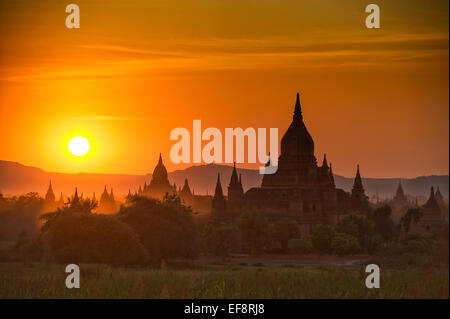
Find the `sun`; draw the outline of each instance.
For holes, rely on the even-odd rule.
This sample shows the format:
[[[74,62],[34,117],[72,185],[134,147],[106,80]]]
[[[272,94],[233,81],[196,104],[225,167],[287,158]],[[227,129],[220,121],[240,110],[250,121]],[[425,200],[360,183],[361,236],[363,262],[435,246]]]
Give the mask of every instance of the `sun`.
[[[90,146],[89,142],[86,138],[79,136],[73,138],[69,141],[68,146],[70,153],[76,156],[82,156],[88,153]]]

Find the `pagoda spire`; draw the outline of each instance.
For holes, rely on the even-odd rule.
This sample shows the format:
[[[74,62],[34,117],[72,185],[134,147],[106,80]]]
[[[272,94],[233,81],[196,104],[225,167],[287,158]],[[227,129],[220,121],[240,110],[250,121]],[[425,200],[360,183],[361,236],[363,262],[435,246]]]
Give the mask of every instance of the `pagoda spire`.
[[[425,205],[425,207],[432,207],[430,208],[438,207],[438,204],[435,195],[434,191],[434,187],[432,186],[431,186],[429,199],[427,201]]]
[[[61,191],[60,196],[58,203],[58,206],[61,207],[62,207],[64,203],[63,194]]]
[[[218,173],[217,181],[214,196],[212,200],[212,208],[211,212],[213,216],[213,220],[217,222],[226,219],[226,216],[224,215],[226,211],[226,201],[223,194],[220,178],[220,173]]]
[[[443,208],[444,206],[445,208],[445,203],[444,198],[440,191],[439,186],[438,186],[436,191],[435,194],[436,201],[438,202],[439,206]]]
[[[229,186],[234,186],[238,184],[239,183],[237,173],[236,167],[236,163],[234,162],[232,174],[230,180]]]
[[[365,193],[364,192],[364,190],[361,177],[360,175],[359,164],[357,164],[357,170],[352,190],[352,195],[358,197],[357,195]]]
[[[45,200],[48,201],[52,202],[55,201],[55,197],[52,187],[51,179],[49,182],[49,186],[45,197]]]
[[[101,202],[109,200],[109,196],[106,185],[104,186],[104,190],[100,198],[100,200]]]
[[[76,186],[75,191],[72,201],[72,205],[77,204],[79,203],[79,199],[77,187]]]
[[[327,162],[326,153],[324,153],[324,156],[322,166],[323,168],[327,168],[328,166]]]
[[[396,192],[395,199],[400,200],[404,200],[406,199],[402,185],[401,180],[400,178],[399,181],[398,186]]]
[[[218,173],[218,175],[215,190],[214,198],[219,199],[224,199],[223,192],[220,179],[220,173]]]
[[[161,165],[163,164],[162,158],[162,154],[160,152],[159,161],[158,159],[158,164]]]
[[[182,194],[185,195],[189,195],[193,194],[190,189],[188,180],[186,177],[185,180],[184,185],[181,191]]]
[[[301,106],[300,101],[300,96],[297,92],[296,101],[293,118],[293,123],[298,123],[303,121]]]
[[[332,164],[330,161],[330,178],[332,186],[335,187],[334,175],[333,174],[332,168]]]

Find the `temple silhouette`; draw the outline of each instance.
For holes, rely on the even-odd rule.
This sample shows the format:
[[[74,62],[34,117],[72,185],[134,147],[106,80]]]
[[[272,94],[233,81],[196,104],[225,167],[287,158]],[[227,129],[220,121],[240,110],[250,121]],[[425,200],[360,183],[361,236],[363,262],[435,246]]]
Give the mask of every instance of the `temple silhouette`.
[[[191,206],[195,211],[211,213],[212,220],[216,222],[234,222],[244,210],[253,210],[264,211],[269,220],[288,218],[296,220],[300,225],[302,234],[308,235],[317,224],[335,224],[345,215],[350,213],[367,214],[369,201],[363,186],[359,165],[358,164],[351,193],[335,187],[332,165],[324,154],[321,167],[317,165],[317,160],[314,154],[314,141],[304,122],[300,100],[298,92],[292,121],[281,140],[281,153],[278,159],[278,170],[273,174],[267,174],[263,176],[261,186],[252,188],[245,192],[242,183],[242,178],[234,164],[227,190],[227,196],[224,195],[220,175],[218,173],[214,196],[202,195],[194,195],[186,178],[182,189],[170,184],[161,154],[154,170],[150,184],[144,183],[143,187],[139,187],[137,194],[162,199],[166,193],[179,195],[184,204]],[[433,194],[424,206],[425,214],[423,230],[436,230],[438,220],[442,220],[441,211]],[[418,206],[408,202],[400,183],[394,201],[396,205],[407,206]],[[442,196],[439,191],[439,201],[444,205]],[[271,165],[270,158],[266,166]]]
[[[169,182],[167,170],[160,153],[158,163],[154,169],[150,183],[144,182],[134,194],[159,199],[167,195],[178,195],[185,206],[191,206],[195,212],[209,213],[213,222],[235,222],[243,211],[252,210],[263,211],[269,220],[287,218],[296,220],[300,226],[301,234],[308,235],[317,224],[335,224],[345,215],[350,213],[367,214],[369,206],[369,199],[364,190],[359,165],[357,167],[352,189],[348,192],[335,186],[332,164],[328,162],[325,154],[321,166],[317,165],[317,160],[314,154],[314,142],[304,123],[299,93],[297,95],[292,121],[281,140],[281,151],[278,161],[278,170],[273,174],[263,175],[261,186],[244,191],[242,183],[242,176],[234,164],[227,190],[227,196],[224,195],[220,175],[218,173],[214,195],[196,195],[189,185],[187,178],[182,188]],[[445,219],[444,214],[448,209],[438,188],[435,193],[432,186],[428,201],[423,206],[423,217],[419,223],[413,226],[413,232],[437,232]],[[398,188],[391,201],[386,203],[403,215],[409,207],[418,207],[418,203],[408,199],[399,180]],[[97,211],[104,213],[114,213],[118,209],[112,188],[109,194],[105,185]],[[63,206],[63,194],[56,203],[51,181],[45,199],[47,209],[52,209]],[[266,166],[271,165],[270,156]],[[132,196],[131,190],[127,196]]]
[[[352,212],[363,214],[368,210],[368,198],[365,193],[358,165],[351,194],[335,187],[331,162],[329,165],[325,154],[321,166],[317,166],[317,160],[314,154],[314,142],[304,123],[299,94],[297,95],[292,122],[281,140],[281,153],[278,159],[278,170],[273,174],[264,174],[261,186],[243,192],[241,178],[238,178],[236,168],[234,166],[228,190],[228,198],[225,200],[220,187],[220,176],[218,180],[212,206],[212,214],[216,220],[231,220],[243,209],[254,209],[264,211],[269,219],[289,218],[297,220],[304,235],[309,234],[316,224],[336,224],[342,215]],[[270,165],[270,159],[266,166]]]

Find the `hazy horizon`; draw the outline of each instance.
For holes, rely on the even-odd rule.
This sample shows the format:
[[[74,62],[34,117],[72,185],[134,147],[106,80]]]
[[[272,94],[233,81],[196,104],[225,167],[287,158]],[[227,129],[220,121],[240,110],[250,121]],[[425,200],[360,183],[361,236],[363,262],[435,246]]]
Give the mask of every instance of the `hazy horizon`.
[[[0,159],[0,161],[16,163],[28,167],[32,167],[40,169],[47,173],[66,174],[87,174],[110,175],[118,175],[141,176],[152,175],[152,171],[156,165],[157,161],[155,161],[155,165],[146,172],[140,173],[116,172],[108,172],[86,171],[77,171],[73,172],[49,170],[41,167],[35,166],[12,160]],[[367,176],[362,173],[362,178],[367,179],[413,179],[421,177],[436,176],[450,176],[449,172],[439,174],[426,174],[422,175],[402,176],[387,176],[383,175],[379,176]],[[233,167],[233,163],[204,163],[196,164],[192,163],[187,165],[183,165],[183,168],[167,169],[168,173],[172,173],[178,171],[182,171],[189,168],[199,166],[215,165]],[[255,171],[260,170],[256,167],[241,167],[241,165],[247,166],[249,164],[243,163],[236,163],[236,168],[241,169]],[[341,176],[347,178],[354,178],[356,171],[356,167],[353,175],[345,175],[338,172],[334,171],[334,175]],[[361,167],[362,172],[364,167]],[[165,166],[167,167],[166,163],[164,162]]]

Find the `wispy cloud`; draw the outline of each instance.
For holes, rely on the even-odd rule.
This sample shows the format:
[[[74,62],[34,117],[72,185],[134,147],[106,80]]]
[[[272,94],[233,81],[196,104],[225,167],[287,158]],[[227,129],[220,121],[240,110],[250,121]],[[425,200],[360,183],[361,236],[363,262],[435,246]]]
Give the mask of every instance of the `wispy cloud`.
[[[160,120],[163,118],[159,117],[127,117],[117,116],[101,115],[99,116],[89,116],[77,117],[77,119],[91,121],[153,121]]]
[[[250,69],[285,68],[301,67],[308,68],[365,66],[374,67],[396,63],[434,63],[448,60],[448,33],[426,33],[420,34],[398,33],[385,33],[369,37],[359,33],[349,33],[347,37],[336,38],[325,32],[304,43],[298,39],[280,37],[252,39],[222,38],[206,38],[189,41],[178,40],[168,41],[159,47],[141,46],[108,43],[100,44],[81,44],[77,46],[83,50],[83,54],[67,66],[58,67],[50,64],[29,67],[20,74],[8,72],[0,81],[33,81],[63,79],[100,79],[105,80],[128,76],[138,76],[154,70],[160,71]]]

